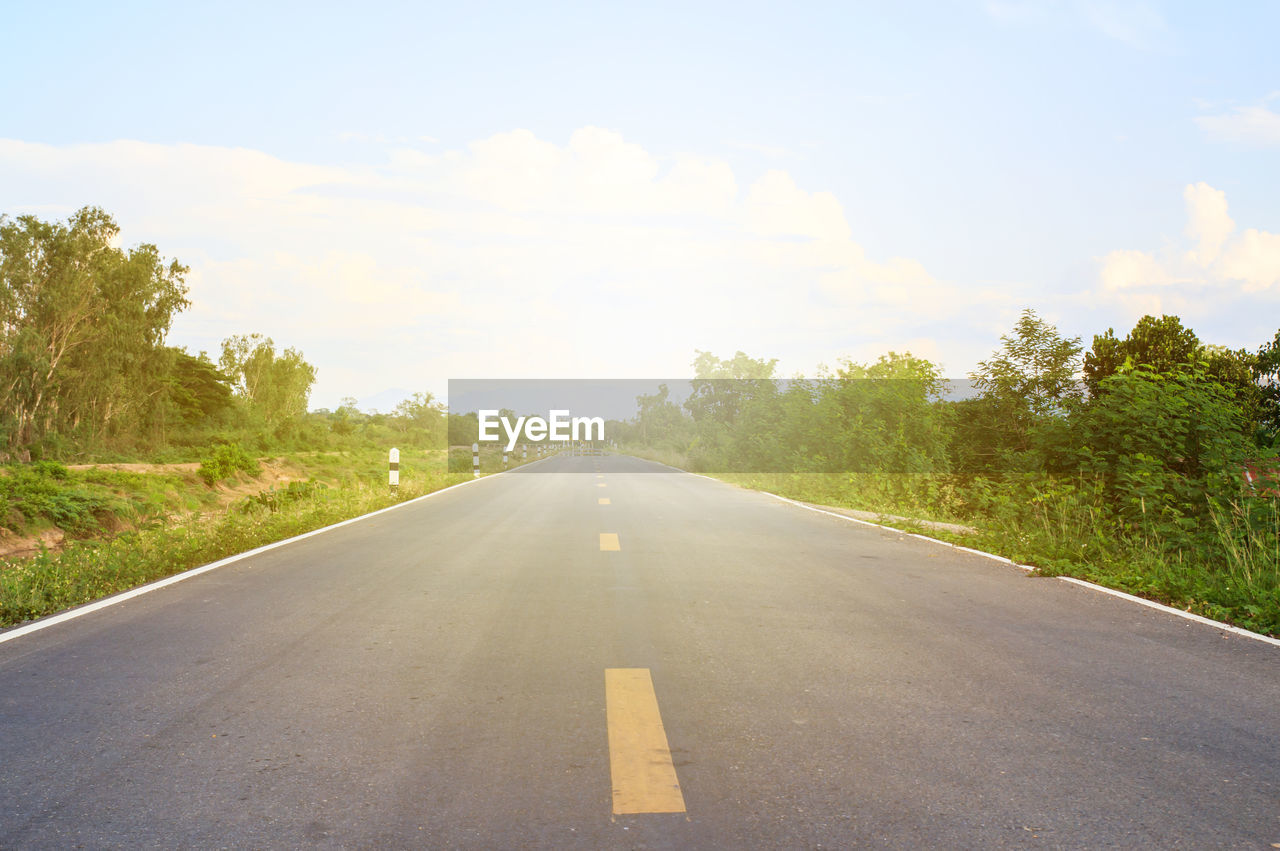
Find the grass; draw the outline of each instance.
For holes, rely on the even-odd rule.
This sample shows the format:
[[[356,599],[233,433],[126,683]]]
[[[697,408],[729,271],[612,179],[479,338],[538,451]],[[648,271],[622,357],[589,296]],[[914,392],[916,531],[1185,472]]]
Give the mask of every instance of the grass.
[[[103,521],[94,527],[99,534],[75,541],[61,551],[43,550],[31,558],[0,561],[0,627],[9,626],[111,595],[200,565],[389,506],[472,478],[472,473],[447,473],[444,450],[401,452],[400,486],[394,494],[388,486],[386,449],[372,448],[300,455],[269,460],[308,478],[242,496],[224,510],[208,511],[216,496],[195,473],[184,475],[93,470],[40,472],[27,468],[12,470],[0,480],[28,501],[22,503],[45,523],[56,518],[57,510],[32,508],[35,498],[47,498],[48,505],[75,504],[73,517],[82,518],[102,515],[134,518],[133,528],[113,536]],[[496,466],[489,463],[490,473],[501,469],[500,452]],[[83,491],[93,497],[78,502]]]
[[[723,481],[810,503],[870,511],[879,514],[884,524],[1000,555],[1035,568],[1034,575],[1076,577],[1268,635],[1280,637],[1280,499],[1251,497],[1208,506],[1208,526],[1188,535],[1167,535],[1120,521],[1108,510],[1097,482],[1033,476],[1008,481],[966,480],[948,476],[851,474],[710,474]],[[955,533],[900,519],[903,515],[914,519],[966,524],[979,530],[973,535]],[[681,468],[683,459],[673,453],[636,452],[640,455]]]
[[[50,462],[41,462],[28,466],[8,466],[0,474],[0,525],[16,535],[30,535],[56,527],[73,537],[84,538],[113,531],[125,526],[147,523],[177,511],[194,509],[200,500],[193,497],[194,481],[170,474],[147,475],[102,469],[72,470]]]
[[[83,542],[59,552],[46,551],[26,560],[7,564],[0,571],[0,625],[10,625],[52,613],[141,585],[203,564],[407,500],[451,483],[444,477],[404,488],[392,497],[385,488],[313,489],[304,497],[269,506],[249,506],[222,515],[211,522],[193,517],[182,523],[129,532],[104,541]]]

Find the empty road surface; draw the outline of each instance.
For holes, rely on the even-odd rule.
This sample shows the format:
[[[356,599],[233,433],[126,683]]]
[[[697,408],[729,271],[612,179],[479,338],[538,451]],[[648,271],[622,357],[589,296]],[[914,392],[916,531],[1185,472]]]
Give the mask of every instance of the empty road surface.
[[[946,547],[805,510],[763,495],[624,457],[556,457],[281,547],[99,611],[0,643],[0,847],[701,848],[1001,847],[1268,848],[1280,842],[1280,649]]]

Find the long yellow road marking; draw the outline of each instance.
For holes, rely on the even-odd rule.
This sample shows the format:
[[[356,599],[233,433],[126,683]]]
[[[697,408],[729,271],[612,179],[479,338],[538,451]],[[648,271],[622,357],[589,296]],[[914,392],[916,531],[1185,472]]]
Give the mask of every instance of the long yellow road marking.
[[[620,551],[620,542],[616,533],[599,533],[599,543],[601,551]]]
[[[686,808],[670,753],[670,749],[660,715],[649,669],[641,668],[605,669],[607,725],[609,742],[613,808],[613,814],[686,812]]]
[[[611,500],[606,497],[598,498],[598,504],[603,505],[607,505],[611,504]]]
[[[604,483],[597,483],[597,487],[602,488],[606,487],[606,484]]]

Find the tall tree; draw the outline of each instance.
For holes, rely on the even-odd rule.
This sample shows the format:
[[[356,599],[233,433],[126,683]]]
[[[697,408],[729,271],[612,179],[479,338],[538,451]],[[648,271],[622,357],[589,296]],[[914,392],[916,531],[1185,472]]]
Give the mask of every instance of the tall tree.
[[[1061,412],[1082,397],[1077,375],[1080,366],[1081,342],[1080,337],[1064,338],[1055,326],[1042,319],[1031,309],[1024,309],[1010,334],[1001,337],[1002,346],[971,375],[974,385],[984,394],[1028,415],[1037,417]]]
[[[945,414],[939,403],[944,388],[940,365],[910,354],[890,351],[868,366],[847,359],[837,368],[834,381],[822,382],[821,406],[832,412],[821,421],[830,432],[835,448],[832,471],[887,474],[941,472],[947,468]]]
[[[1113,329],[1109,328],[1105,334],[1095,336],[1091,350],[1084,357],[1084,379],[1091,397],[1097,397],[1103,379],[1116,374],[1127,361],[1133,366],[1148,366],[1157,374],[1168,374],[1175,369],[1193,364],[1202,346],[1194,332],[1184,327],[1177,316],[1162,315],[1158,318],[1148,315],[1142,317],[1123,340],[1117,339]]]
[[[153,245],[141,245],[126,252],[113,245],[120,231],[114,220],[100,208],[86,206],[63,223],[46,223],[33,216],[0,217],[0,394],[9,447],[28,446],[50,431],[87,426],[93,433],[125,416],[141,419],[163,401],[164,339],[175,313],[188,306],[184,276],[188,270],[175,261],[164,262]]]
[[[198,356],[192,356],[183,349],[172,349],[173,365],[170,374],[172,400],[181,420],[191,423],[218,417],[232,406],[231,380],[211,362],[205,352],[200,352]]]
[[[250,411],[271,428],[278,428],[305,414],[310,391],[316,376],[315,368],[305,360],[301,352],[291,347],[277,353],[273,339],[256,334],[235,335],[223,341],[220,365],[224,373],[231,378],[236,393],[247,402]]]
[[[1077,377],[1082,347],[1080,338],[1064,338],[1055,326],[1039,317],[1034,310],[1025,308],[1010,334],[1001,337],[1002,346],[988,360],[981,362],[970,377],[982,396],[979,404],[962,406],[969,418],[982,421],[964,423],[960,431],[967,440],[981,444],[964,448],[961,454],[971,458],[1000,459],[999,467],[1017,461],[1013,466],[1023,466],[1032,459],[1020,456],[1031,448],[1039,429],[1046,427],[1052,418],[1070,412],[1081,399],[1082,393]]]
[[[423,443],[444,445],[447,435],[446,413],[443,405],[434,399],[433,394],[426,392],[419,392],[400,402],[393,411],[393,423],[399,431]]]

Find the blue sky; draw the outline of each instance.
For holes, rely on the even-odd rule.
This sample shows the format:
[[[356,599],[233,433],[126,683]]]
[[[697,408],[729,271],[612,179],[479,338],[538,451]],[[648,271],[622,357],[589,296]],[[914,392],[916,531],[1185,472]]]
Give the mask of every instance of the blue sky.
[[[779,358],[786,373],[907,348],[962,376],[993,349],[1023,307],[1035,308],[1073,336],[1128,329],[1143,312],[1176,312],[1208,342],[1255,348],[1280,328],[1280,66],[1274,46],[1280,5],[1135,2],[954,2],[911,4],[391,4],[81,4],[7,3],[0,53],[6,96],[0,119],[0,212],[59,218],[88,203],[115,214],[126,244],[149,241],[191,266],[193,308],[176,323],[170,341],[211,352],[228,333],[258,331],[302,350],[319,369],[314,406],[397,387],[442,392],[448,377],[673,375],[686,371],[695,348]]]

